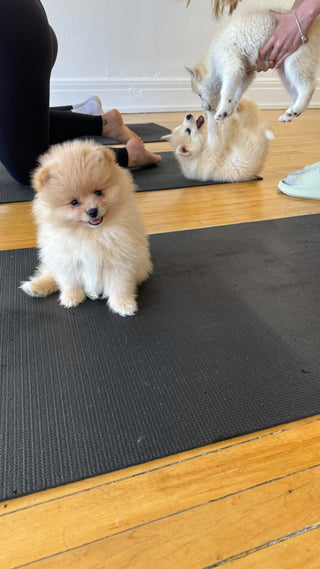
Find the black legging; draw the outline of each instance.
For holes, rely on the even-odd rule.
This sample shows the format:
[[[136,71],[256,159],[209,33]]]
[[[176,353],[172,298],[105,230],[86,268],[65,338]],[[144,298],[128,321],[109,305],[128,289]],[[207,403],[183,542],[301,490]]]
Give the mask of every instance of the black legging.
[[[49,145],[86,135],[102,135],[102,117],[78,114],[70,111],[49,109],[50,77],[57,53],[57,42],[55,34],[49,25],[45,11],[39,0],[0,0],[0,160],[15,179],[23,184],[30,184],[30,174],[36,165],[38,157],[48,149]],[[114,149],[118,163],[122,166],[128,166],[128,156],[125,148]]]

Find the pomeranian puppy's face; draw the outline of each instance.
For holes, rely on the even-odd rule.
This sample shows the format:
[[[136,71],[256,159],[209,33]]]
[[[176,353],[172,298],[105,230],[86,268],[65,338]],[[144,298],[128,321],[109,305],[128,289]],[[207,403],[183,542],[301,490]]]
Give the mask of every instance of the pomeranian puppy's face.
[[[201,151],[206,139],[206,130],[204,126],[205,120],[201,114],[196,120],[192,114],[187,114],[182,124],[174,129],[171,134],[163,137],[169,141],[177,156],[192,157],[196,157]]]
[[[113,153],[108,149],[102,146],[97,146],[94,142],[77,140],[53,147],[40,161],[41,165],[35,172],[33,176],[33,185],[38,194],[38,199],[45,208],[50,211],[51,220],[57,222],[85,226],[92,228],[103,225],[104,221],[110,218],[122,201],[121,187],[119,181],[119,166],[115,163]]]
[[[218,80],[212,81],[210,76],[207,72],[205,65],[201,63],[196,66],[192,68],[186,66],[186,69],[191,76],[191,86],[193,91],[200,97],[201,101],[202,108],[206,111],[211,111],[215,110],[219,102],[220,96],[221,83]]]

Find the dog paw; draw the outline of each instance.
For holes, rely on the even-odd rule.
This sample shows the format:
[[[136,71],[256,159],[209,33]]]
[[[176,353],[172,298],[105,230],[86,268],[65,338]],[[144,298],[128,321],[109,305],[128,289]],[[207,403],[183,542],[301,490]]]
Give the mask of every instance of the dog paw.
[[[78,306],[79,304],[85,300],[86,296],[83,290],[79,289],[75,290],[73,290],[65,291],[61,292],[60,297],[60,305],[66,308],[70,308]]]
[[[25,281],[23,282],[22,282],[19,288],[21,289],[27,294],[32,297],[41,297],[45,295],[38,293],[33,286],[32,281]]]
[[[216,121],[222,121],[229,117],[233,114],[234,110],[234,106],[230,103],[227,104],[220,107],[219,107],[214,117]]]
[[[278,121],[281,122],[290,122],[300,115],[301,113],[294,111],[294,109],[288,109],[285,113],[278,118]]]
[[[220,122],[224,120],[229,116],[231,116],[225,111],[222,113],[219,111],[218,110],[214,117],[217,122]]]
[[[53,293],[57,292],[58,286],[54,278],[50,275],[40,275],[32,278],[31,280],[22,282],[20,288],[27,294],[33,297],[45,297]]]
[[[86,291],[85,293],[87,298],[89,298],[91,300],[96,300],[100,297],[99,296],[95,291]]]
[[[294,117],[289,114],[285,113],[279,117],[278,120],[280,122],[287,123],[292,121]]]
[[[114,312],[122,316],[130,316],[134,315],[137,310],[137,303],[133,297],[126,298],[122,297],[111,297],[108,301],[109,308]]]

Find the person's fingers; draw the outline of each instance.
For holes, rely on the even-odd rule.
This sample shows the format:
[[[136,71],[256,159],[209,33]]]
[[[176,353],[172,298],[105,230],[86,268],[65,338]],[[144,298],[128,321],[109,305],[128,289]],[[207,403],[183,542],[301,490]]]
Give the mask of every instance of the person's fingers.
[[[246,70],[246,72],[250,72],[254,71],[259,72],[266,72],[271,66],[269,62],[268,61],[266,62],[259,59],[258,59],[255,65],[247,67]],[[274,63],[272,63],[272,67],[274,67]]]
[[[272,51],[274,48],[274,38],[272,35],[271,37],[267,42],[260,50],[259,54],[259,58],[264,61],[267,57],[268,53]]]
[[[289,56],[293,53],[292,49],[288,49],[287,47],[283,47],[277,54],[274,58],[275,66],[277,68],[281,66],[284,62],[288,56]]]
[[[273,10],[269,10],[269,12],[275,19],[277,23],[279,18],[279,13]]]
[[[288,55],[286,52],[285,54],[279,57],[278,58],[275,64],[275,68],[278,68],[282,66]]]
[[[276,64],[280,56],[282,58],[283,56],[287,51],[285,47],[277,42],[273,45],[269,55],[269,60],[275,62]]]
[[[277,41],[274,33],[269,39],[266,43],[261,49],[259,55],[260,59],[264,60],[268,59],[270,62],[274,62],[275,60],[275,56],[277,55],[278,51],[280,48],[277,43]],[[274,18],[276,22],[276,26],[278,26],[279,22],[279,14],[273,10],[269,10],[269,12]],[[268,58],[267,57],[268,54]]]
[[[264,71],[262,72],[266,72],[269,68],[268,63],[259,59],[258,59],[256,63],[256,70],[259,72]]]

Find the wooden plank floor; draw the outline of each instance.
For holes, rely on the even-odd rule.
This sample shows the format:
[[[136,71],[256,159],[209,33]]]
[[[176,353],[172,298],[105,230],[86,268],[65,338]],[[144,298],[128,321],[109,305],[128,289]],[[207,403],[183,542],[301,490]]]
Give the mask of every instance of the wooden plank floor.
[[[318,569],[320,565],[320,416],[264,431],[44,492],[0,503],[0,568],[63,569],[207,569],[219,566],[234,569]],[[285,196],[277,190],[277,182],[288,173],[320,159],[320,110],[309,110],[293,124],[283,125],[276,122],[279,111],[262,111],[275,134],[262,175],[263,181],[247,183],[139,193],[137,199],[150,233],[161,232],[320,213],[320,201],[302,200]],[[0,250],[35,246],[35,236],[29,203],[0,205]],[[125,116],[127,122],[158,122],[170,128],[177,125],[182,113]],[[166,142],[147,145],[151,150],[164,151],[170,149]]]

